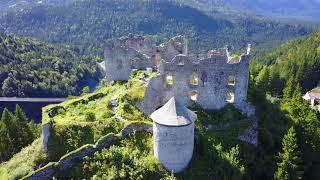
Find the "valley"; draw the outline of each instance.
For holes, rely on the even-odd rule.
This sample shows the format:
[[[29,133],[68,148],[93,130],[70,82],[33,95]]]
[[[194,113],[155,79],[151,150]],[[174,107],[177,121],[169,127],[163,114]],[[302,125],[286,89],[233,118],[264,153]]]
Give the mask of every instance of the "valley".
[[[320,60],[320,2],[316,0],[305,1],[299,0],[288,1],[185,0],[41,0],[4,0],[0,5],[0,180],[31,179],[163,179],[171,180],[188,179],[272,179],[279,180],[304,179],[309,180],[320,179],[320,112],[312,106],[319,104]]]

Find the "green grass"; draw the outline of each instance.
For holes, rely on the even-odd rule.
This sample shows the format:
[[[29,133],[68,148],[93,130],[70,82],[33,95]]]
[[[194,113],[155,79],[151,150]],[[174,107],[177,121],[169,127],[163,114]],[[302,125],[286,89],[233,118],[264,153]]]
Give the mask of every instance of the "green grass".
[[[87,94],[80,97],[71,99],[67,101],[57,105],[45,107],[43,111],[44,122],[53,122],[52,134],[49,138],[49,148],[48,157],[50,161],[57,161],[62,156],[68,152],[72,151],[86,144],[93,144],[101,137],[110,133],[119,133],[124,126],[124,122],[119,119],[114,115],[117,113],[130,122],[136,121],[151,122],[150,118],[144,116],[142,112],[138,109],[137,105],[143,100],[146,84],[140,80],[143,77],[147,78],[156,75],[156,73],[152,73],[151,75],[147,75],[145,71],[136,71],[128,82],[117,82],[112,85],[105,85],[101,86],[93,93]],[[110,101],[117,96],[118,106],[117,112],[114,112]],[[49,113],[53,114],[53,117],[49,118]]]
[[[35,161],[38,157],[40,153],[41,149],[41,143],[40,139],[37,139],[30,145],[21,150],[18,154],[14,155],[9,161],[5,162],[0,165],[0,179],[19,179],[23,177],[29,173],[30,172],[34,170],[33,168],[35,165]]]
[[[102,150],[102,152],[96,152],[93,156],[85,158],[70,170],[66,172],[62,172],[58,173],[58,178],[65,178],[70,179],[74,178],[81,179],[89,179],[94,177],[98,179],[158,179],[170,176],[170,172],[166,171],[162,165],[159,162],[153,155],[153,148],[152,135],[142,132],[132,134],[128,139],[122,140],[116,144],[107,149]]]
[[[10,163],[6,164],[0,166],[0,177],[18,178],[23,176],[30,172],[35,164],[40,162],[57,161],[66,154],[88,144],[94,144],[102,137],[110,133],[118,134],[124,126],[125,123],[116,118],[111,106],[111,99],[117,96],[118,106],[118,114],[130,122],[152,122],[152,120],[141,112],[138,107],[144,97],[146,84],[139,79],[143,76],[148,77],[144,71],[137,71],[128,82],[118,82],[112,85],[105,85],[100,87],[93,93],[71,99],[61,104],[48,106],[43,109],[45,122],[52,122],[53,127],[49,141],[49,149],[48,156],[41,156],[35,159],[26,159],[28,151],[26,149],[17,155],[17,159],[12,159]],[[195,125],[196,140],[193,159],[187,170],[183,173],[178,175],[178,179],[203,178],[214,177],[220,173],[219,169],[213,172],[214,168],[212,161],[224,168],[230,169],[230,173],[235,175],[233,179],[239,178],[243,172],[243,167],[237,156],[239,149],[238,145],[241,144],[237,137],[249,126],[249,122],[244,114],[238,111],[234,106],[230,105],[218,111],[205,111],[199,105],[194,105],[191,109],[197,112],[198,118]],[[138,162],[145,163],[149,159],[151,163],[146,172],[155,172],[160,171],[167,175],[171,173],[162,170],[158,162],[154,162],[152,147],[152,140],[151,136],[134,136],[127,140],[123,140],[111,153],[106,150],[101,154],[118,153],[122,153],[116,149],[119,148],[128,151],[136,151],[137,148],[143,153],[140,155],[136,154]],[[76,177],[76,173],[82,173],[78,170],[82,168],[80,162],[70,175],[66,172],[62,172],[61,177]],[[96,163],[100,160],[93,157],[86,160],[86,165],[91,166],[97,166],[89,163]],[[105,173],[109,175],[116,175],[109,171],[105,171],[104,167],[100,169],[100,173]],[[54,108],[54,117],[50,119],[47,112],[53,112]],[[83,178],[91,175],[82,174]],[[208,177],[206,172],[212,172]],[[96,172],[92,168],[91,173]],[[123,170],[116,172],[121,174]],[[157,75],[154,72],[151,76]],[[130,167],[126,165],[127,170]],[[112,164],[117,162],[109,162]],[[140,168],[140,166],[133,165]]]

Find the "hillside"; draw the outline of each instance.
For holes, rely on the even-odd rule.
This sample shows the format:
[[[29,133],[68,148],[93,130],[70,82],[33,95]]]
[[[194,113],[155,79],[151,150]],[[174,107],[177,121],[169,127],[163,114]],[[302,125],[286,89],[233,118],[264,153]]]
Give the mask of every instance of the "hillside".
[[[151,119],[141,113],[136,104],[144,98],[145,82],[140,80],[142,76],[148,79],[157,73],[149,75],[144,71],[139,71],[127,82],[119,82],[112,85],[103,85],[94,92],[65,102],[58,105],[51,105],[43,109],[43,124],[52,124],[51,134],[48,141],[48,154],[41,153],[41,143],[37,140],[17,154],[8,162],[0,165],[0,177],[13,179],[22,177],[28,174],[32,176],[34,167],[50,167],[53,163],[43,166],[50,162],[60,163],[59,159],[69,157],[76,153],[85,149],[91,145],[101,142],[114,134],[118,137],[122,137],[121,129],[136,124],[150,124]],[[197,139],[193,161],[189,168],[178,177],[184,178],[225,177],[239,178],[244,176],[248,161],[239,156],[242,151],[253,151],[253,147],[238,140],[238,135],[243,133],[250,123],[245,115],[230,105],[219,111],[206,111],[195,105],[192,109],[198,112],[198,120],[196,125]],[[109,177],[113,179],[158,179],[171,176],[169,172],[153,157],[151,134],[135,132],[127,139],[123,139],[114,143],[112,147],[103,149],[101,153],[97,153],[75,164],[71,169],[58,171],[54,176],[60,179],[83,178],[89,179],[95,176],[99,178]],[[230,173],[223,173],[227,168]]]
[[[127,1],[103,0],[88,0],[84,1],[78,1],[69,4],[51,5],[42,5],[20,11],[10,11],[0,19],[0,30],[7,32],[12,32],[20,35],[35,37],[55,43],[62,43],[77,46],[77,51],[87,54],[102,54],[105,41],[111,38],[118,37],[132,33],[153,35],[156,43],[159,40],[181,34],[187,35],[191,42],[191,49],[198,49],[205,50],[217,47],[222,47],[228,44],[233,45],[236,49],[245,48],[247,43],[252,43],[256,49],[261,49],[265,47],[273,47],[280,42],[299,36],[309,34],[312,30],[300,25],[289,25],[271,21],[259,20],[248,17],[242,17],[242,19],[236,20],[222,14],[217,14],[212,16],[190,6],[183,5],[172,1],[145,1],[131,0]]]
[[[320,80],[320,31],[309,36],[304,38],[300,38],[283,44],[277,48],[274,49],[257,58],[252,66],[253,74],[257,74],[262,68],[263,64],[268,66],[267,68],[269,72],[270,76],[269,82],[270,84],[270,91],[275,95],[280,95],[286,84],[290,79],[301,86],[304,93],[312,89],[317,85]]]
[[[298,131],[293,136],[292,143],[298,143],[301,151],[298,155],[298,159],[303,159],[303,163],[299,162],[298,171],[304,168],[303,175],[304,179],[317,179],[320,175],[317,168],[319,163],[317,158],[320,152],[318,114],[312,111],[307,104],[299,100],[284,102],[278,101],[272,102],[259,95],[254,86],[250,88],[250,99],[256,107],[259,124],[259,142],[258,147],[254,147],[241,141],[237,138],[248,126],[249,122],[244,114],[238,111],[231,105],[217,111],[206,111],[195,105],[189,108],[197,112],[198,118],[195,125],[195,142],[193,158],[187,169],[182,173],[173,175],[165,169],[153,155],[151,134],[144,132],[136,132],[125,138],[123,129],[134,126],[150,126],[151,119],[140,112],[137,105],[144,98],[145,82],[140,80],[142,76],[147,79],[156,74],[147,75],[145,71],[139,71],[127,82],[116,83],[112,85],[102,85],[93,93],[84,95],[57,105],[51,105],[43,109],[43,124],[52,124],[51,134],[49,137],[47,154],[42,153],[41,149],[42,143],[38,140],[24,149],[7,162],[0,165],[0,177],[4,179],[14,179],[23,177],[27,175],[31,176],[47,168],[54,168],[54,176],[60,179],[106,178],[117,179],[158,179],[162,178],[179,179],[204,179],[208,178],[229,179],[272,179],[280,167],[276,164],[281,160],[278,154],[294,147],[285,147],[287,134],[289,127],[295,127]],[[96,149],[107,142],[110,148],[102,148],[102,152],[97,152],[80,160],[74,160],[71,168],[65,169],[62,164],[70,166],[71,162],[67,159],[78,157],[78,153],[92,152],[92,148]],[[303,110],[304,114],[298,114],[287,109]]]
[[[195,2],[202,3],[206,4],[212,7],[218,7],[222,10],[226,11],[231,10],[235,12],[239,12],[258,15],[266,17],[288,19],[295,19],[315,21],[320,22],[320,11],[319,13],[320,5],[320,0],[307,0],[309,1],[301,0],[267,0],[269,1],[263,0],[194,0]]]
[[[96,62],[90,58],[79,56],[74,50],[69,47],[63,46],[56,46],[37,40],[29,38],[22,38],[11,35],[0,34],[0,96],[15,97],[65,97],[69,95],[75,95],[79,94],[84,86],[86,86],[92,82],[97,81],[99,74],[97,70]]]
[[[2,0],[0,6],[0,10],[3,9],[1,10],[13,9],[17,9],[21,10],[27,7],[35,6],[37,5],[48,4],[52,4],[65,2],[65,0]]]

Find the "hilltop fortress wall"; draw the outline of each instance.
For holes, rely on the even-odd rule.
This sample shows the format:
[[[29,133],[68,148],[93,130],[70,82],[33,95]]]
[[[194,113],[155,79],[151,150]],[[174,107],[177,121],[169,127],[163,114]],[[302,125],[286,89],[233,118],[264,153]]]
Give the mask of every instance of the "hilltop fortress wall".
[[[144,37],[130,35],[108,42],[105,52],[106,78],[108,82],[117,81],[127,81],[130,77],[133,69],[143,70],[147,68],[152,68],[158,70],[159,74],[150,80],[146,91],[142,109],[144,113],[149,115],[155,110],[165,104],[171,97],[175,97],[179,102],[183,102],[187,106],[191,105],[194,100],[205,109],[219,109],[223,107],[228,103],[232,103],[238,108],[242,110],[247,109],[248,103],[246,102],[247,96],[249,73],[249,55],[251,47],[249,44],[246,52],[238,57],[231,56],[231,52],[228,47],[209,51],[205,54],[188,54],[188,40],[182,36],[178,36],[171,39],[167,42],[163,43],[158,46],[152,44],[150,40]]]
[[[246,103],[247,95],[249,71],[249,58],[248,54],[243,54],[239,59],[231,57],[228,49],[221,49],[217,51],[211,51],[204,57],[202,59],[189,57],[185,55],[177,55],[169,62],[161,61],[159,73],[156,77],[150,79],[145,95],[143,106],[144,113],[150,114],[155,110],[160,107],[172,97],[175,97],[179,102],[183,102],[187,106],[191,105],[194,100],[205,109],[219,109],[223,107],[228,103],[233,103],[239,107]]]
[[[130,76],[133,69],[137,69],[142,70],[148,68],[156,68],[160,63],[162,59],[170,59],[174,58],[177,54],[187,54],[187,40],[182,36],[178,36],[169,40],[169,41],[164,43],[157,46],[153,44],[147,39],[141,36],[136,36],[130,35],[127,37],[119,38],[119,39],[109,42],[105,50],[104,54],[105,58],[106,78],[109,82],[114,81],[124,81],[128,80]]]

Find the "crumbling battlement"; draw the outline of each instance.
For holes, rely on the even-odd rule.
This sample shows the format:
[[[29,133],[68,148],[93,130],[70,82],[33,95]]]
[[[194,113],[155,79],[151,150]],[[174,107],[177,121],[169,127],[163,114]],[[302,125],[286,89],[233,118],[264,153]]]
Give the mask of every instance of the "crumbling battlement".
[[[205,109],[219,109],[223,107],[228,103],[233,103],[237,106],[241,106],[246,103],[247,95],[249,72],[249,57],[248,53],[241,55],[240,59],[231,56],[227,48],[214,51],[209,51],[207,55],[201,58],[193,58],[181,54],[176,56],[169,62],[162,60],[160,66],[158,75],[150,80],[146,91],[143,106],[143,113],[150,114],[158,108],[165,104],[170,98],[175,97],[178,101],[184,103],[187,107],[194,101],[201,105]]]
[[[130,35],[127,37],[123,37],[108,43],[104,53],[105,59],[106,78],[109,82],[114,81],[124,81],[128,80],[130,76],[133,69],[138,69],[140,70],[148,68],[156,68],[160,63],[161,59],[170,59],[174,58],[177,54],[187,54],[188,51],[187,46],[187,40],[182,36],[178,36],[158,46],[152,44],[150,40],[145,38],[141,36],[136,36]]]

